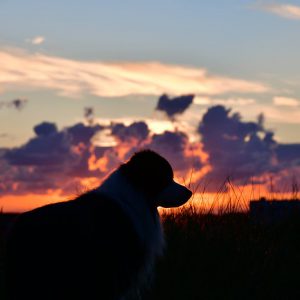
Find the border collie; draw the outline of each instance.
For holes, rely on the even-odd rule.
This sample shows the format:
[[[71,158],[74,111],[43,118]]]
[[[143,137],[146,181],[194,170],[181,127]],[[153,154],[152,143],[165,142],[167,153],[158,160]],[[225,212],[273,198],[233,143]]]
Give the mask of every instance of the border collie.
[[[152,267],[156,258],[162,254],[164,243],[163,235],[157,207],[175,207],[184,204],[192,195],[191,191],[175,182],[173,178],[173,171],[168,161],[158,154],[150,150],[144,150],[134,154],[129,161],[119,166],[99,187],[84,194],[73,200],[44,206],[22,214],[17,219],[13,227],[9,238],[7,252],[8,256],[7,281],[9,299],[17,300],[21,299],[42,300],[79,300],[95,299],[114,300],[139,298],[139,292],[142,287],[147,285],[147,281],[151,276]]]

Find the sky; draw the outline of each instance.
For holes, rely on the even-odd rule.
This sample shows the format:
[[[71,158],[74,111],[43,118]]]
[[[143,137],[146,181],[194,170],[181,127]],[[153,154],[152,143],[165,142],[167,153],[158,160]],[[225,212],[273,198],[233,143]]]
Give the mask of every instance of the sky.
[[[299,162],[300,96],[299,54],[300,46],[300,1],[205,1],[154,0],[150,2],[141,0],[111,1],[29,1],[0,0],[0,169],[4,170],[1,175],[0,204],[6,209],[23,209],[27,198],[59,196],[64,197],[86,182],[98,184],[100,179],[135,149],[151,146],[172,161],[182,161],[176,168],[180,176],[187,176],[192,160],[197,174],[195,181],[211,176],[220,179],[235,173],[237,184],[246,185],[255,177],[260,184],[264,182],[261,177],[271,173],[281,181],[284,171],[293,177],[298,171]],[[176,159],[163,147],[163,143],[178,144],[178,155]],[[244,160],[256,161],[259,167],[254,170]],[[68,167],[74,158],[78,164],[76,172]],[[158,102],[165,93],[166,98],[162,109],[158,109]],[[237,151],[240,159],[232,162],[231,151]],[[192,103],[184,102],[183,95],[193,95]],[[228,145],[225,136],[241,142]],[[216,153],[213,147],[225,146],[223,153]],[[60,180],[70,184],[59,187]],[[208,132],[212,132],[215,140],[211,141]],[[224,132],[220,133],[216,127],[221,126]],[[119,127],[115,127],[110,122],[119,123]],[[206,123],[206,117],[215,121]],[[45,175],[42,181],[40,173]]]

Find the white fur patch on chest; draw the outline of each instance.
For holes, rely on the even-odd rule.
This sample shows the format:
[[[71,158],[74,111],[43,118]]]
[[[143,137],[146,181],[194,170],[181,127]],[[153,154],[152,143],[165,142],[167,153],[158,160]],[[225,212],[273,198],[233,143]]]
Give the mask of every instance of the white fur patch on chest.
[[[155,258],[156,257],[162,255],[164,246],[164,240],[162,228],[159,216],[157,210],[151,212],[151,211],[143,194],[135,189],[126,179],[119,170],[115,170],[102,184],[102,185],[95,190],[109,196],[121,208],[131,221],[140,241],[145,247],[147,250],[147,254],[149,262],[153,263]]]

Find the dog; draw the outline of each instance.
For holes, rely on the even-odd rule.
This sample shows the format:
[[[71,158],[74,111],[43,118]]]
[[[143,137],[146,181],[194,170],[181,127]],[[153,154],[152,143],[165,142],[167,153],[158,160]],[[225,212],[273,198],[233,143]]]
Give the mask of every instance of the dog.
[[[176,207],[185,204],[192,195],[190,190],[174,181],[172,168],[168,161],[157,153],[150,150],[142,150],[134,154],[127,162],[122,164],[108,176],[106,180],[97,188],[83,194],[72,200],[48,205],[23,213],[17,218],[9,237],[7,251],[8,256],[7,279],[9,300],[29,299],[34,300],[66,300],[101,299],[108,300],[133,299],[138,298],[142,287],[146,285],[151,275],[156,258],[163,254],[164,242],[163,233],[157,207]]]

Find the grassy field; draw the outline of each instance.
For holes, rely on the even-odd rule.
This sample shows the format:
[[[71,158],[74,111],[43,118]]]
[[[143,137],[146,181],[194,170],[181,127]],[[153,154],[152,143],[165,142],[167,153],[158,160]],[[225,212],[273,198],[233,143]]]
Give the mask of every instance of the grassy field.
[[[299,273],[300,269],[300,219],[292,219],[270,225],[258,224],[252,221],[247,212],[241,213],[229,211],[218,215],[196,211],[192,206],[173,213],[162,214],[167,244],[164,257],[157,264],[153,285],[143,299],[149,300],[218,299],[300,299]],[[3,233],[13,217],[2,214],[0,221],[0,228],[2,235],[0,248],[1,259],[3,253]],[[2,258],[0,267],[3,262]]]
[[[168,214],[163,216],[167,247],[165,255],[160,261],[157,267],[157,274],[152,288],[148,295],[147,299],[262,299],[300,299],[299,271],[300,267],[300,219],[291,219],[272,225],[255,224],[248,213],[238,213],[230,212],[219,215],[202,214],[191,209],[184,209],[178,214]]]

